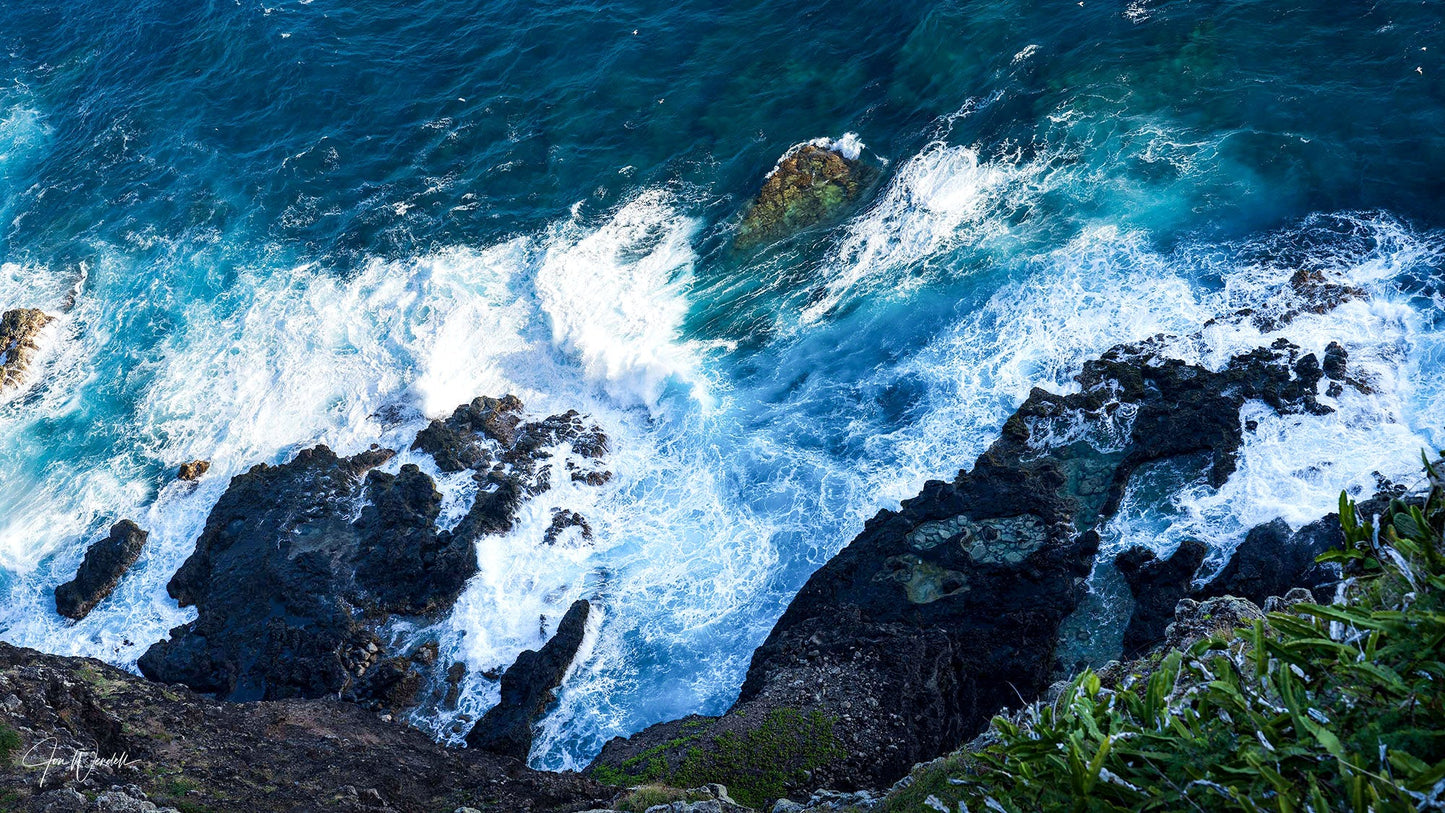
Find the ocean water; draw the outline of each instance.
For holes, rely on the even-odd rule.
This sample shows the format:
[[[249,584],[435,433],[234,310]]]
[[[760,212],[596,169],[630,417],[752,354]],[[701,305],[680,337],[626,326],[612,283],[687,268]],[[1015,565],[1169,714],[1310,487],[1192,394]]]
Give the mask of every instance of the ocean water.
[[[1258,407],[1236,474],[1219,490],[1162,475],[1136,489],[1105,533],[1105,556],[1139,543],[1166,553],[1188,535],[1206,541],[1216,567],[1251,526],[1280,517],[1297,526],[1330,511],[1342,487],[1363,495],[1383,476],[1412,479],[1421,448],[1445,448],[1445,11],[1432,2],[1001,0],[936,3],[496,3],[289,0],[177,3],[26,0],[0,5],[0,309],[33,305],[61,316],[47,331],[33,384],[0,403],[0,638],[54,652],[96,656],[125,667],[190,613],[164,593],[230,476],[322,441],[347,454],[377,442],[403,448],[422,424],[479,394],[515,393],[536,413],[587,411],[614,439],[607,487],[562,486],[528,505],[514,533],[480,542],[480,572],[449,617],[398,638],[433,637],[471,669],[459,709],[413,720],[444,740],[497,699],[483,675],[544,640],[536,622],[587,596],[601,613],[531,756],[542,768],[580,767],[611,737],[690,712],[718,713],[733,701],[750,656],[800,585],[876,512],[971,463],[1034,385],[1064,392],[1084,361],[1117,343],[1168,333],[1171,354],[1209,367],[1282,336],[1316,353],[1340,340],[1369,391],[1345,390],[1328,416],[1280,416]],[[795,143],[839,138],[884,172],[876,189],[841,221],[751,253],[730,247],[743,208],[775,161]],[[79,624],[56,616],[50,592],[117,518],[133,518],[152,533],[144,555],[111,598]],[[1213,318],[1243,308],[1280,308],[1284,282],[1301,267],[1362,288],[1369,296],[1268,332]],[[592,543],[540,544],[553,506],[581,510],[595,530]],[[438,477],[451,518],[472,499],[463,480]],[[208,457],[212,473],[195,486],[172,482],[176,465]]]

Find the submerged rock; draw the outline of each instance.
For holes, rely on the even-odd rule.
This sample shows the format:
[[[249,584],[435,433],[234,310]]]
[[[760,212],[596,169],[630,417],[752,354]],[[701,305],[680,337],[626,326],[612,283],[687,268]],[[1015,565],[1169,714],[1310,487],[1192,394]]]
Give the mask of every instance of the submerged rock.
[[[554,692],[570,667],[583,641],[590,605],[585,599],[572,603],[552,638],[538,651],[528,650],[522,652],[501,678],[501,701],[489,710],[466,736],[467,747],[527,760],[533,741],[533,725],[555,698]]]
[[[87,551],[74,579],[57,587],[55,593],[57,613],[78,620],[87,616],[91,610],[113,591],[121,578],[139,557],[148,537],[147,533],[128,519],[113,524],[108,537],[91,545]]]
[[[52,322],[54,318],[37,309],[20,308],[7,311],[0,315],[0,392],[11,387],[17,387],[23,382],[25,374],[34,355],[39,349],[37,337],[41,330]]]
[[[198,460],[186,463],[183,463],[180,467],[176,478],[182,481],[195,481],[200,479],[209,469],[211,464],[206,460]]]
[[[738,702],[722,718],[668,722],[607,744],[591,768],[612,776],[660,759],[663,782],[683,765],[731,764],[729,753],[771,719],[808,720],[833,740],[808,759],[773,767],[798,789],[883,787],[906,774],[912,765],[946,753],[978,733],[998,710],[1032,700],[1049,685],[1061,623],[1077,609],[1098,543],[1097,528],[1114,514],[1132,475],[1141,467],[1161,460],[1197,473],[1218,487],[1233,473],[1245,430],[1239,411],[1250,400],[1261,400],[1281,412],[1329,412],[1314,396],[1322,373],[1314,358],[1285,341],[1236,357],[1217,372],[1164,356],[1160,340],[1115,348],[1084,367],[1077,379],[1081,391],[1061,396],[1037,388],[1005,424],[999,439],[952,482],[932,481],[897,511],[881,511],[852,542],[810,578],[753,656]]]
[[[744,216],[734,244],[740,248],[747,248],[784,237],[797,231],[835,218],[860,198],[877,175],[877,171],[857,158],[844,155],[837,145],[826,146],[819,143],[808,143],[794,149],[784,156],[769,175]]]

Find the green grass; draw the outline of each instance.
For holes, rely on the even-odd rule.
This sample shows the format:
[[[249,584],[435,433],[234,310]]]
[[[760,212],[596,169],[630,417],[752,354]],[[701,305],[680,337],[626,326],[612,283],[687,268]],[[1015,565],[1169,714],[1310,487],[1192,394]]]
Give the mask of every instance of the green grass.
[[[1087,670],[1052,704],[1036,704],[1011,718],[995,718],[991,730],[992,744],[973,752],[961,752],[916,770],[913,785],[887,798],[883,811],[955,810],[1040,811],[1407,811],[1445,802],[1445,605],[1445,486],[1440,467],[1426,461],[1430,489],[1424,509],[1393,502],[1375,530],[1344,494],[1340,498],[1345,547],[1320,558],[1340,563],[1351,578],[1344,604],[1301,604],[1247,627],[1198,642],[1187,651],[1170,651],[1140,678],[1110,689]]]
[[[18,732],[6,725],[0,723],[0,765],[8,766],[11,762],[15,752],[22,745]]]

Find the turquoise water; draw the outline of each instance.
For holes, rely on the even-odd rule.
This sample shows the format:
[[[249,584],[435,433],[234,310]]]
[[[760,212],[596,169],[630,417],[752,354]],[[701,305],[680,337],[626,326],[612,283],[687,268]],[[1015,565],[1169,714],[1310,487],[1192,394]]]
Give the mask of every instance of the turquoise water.
[[[403,447],[423,422],[478,394],[516,393],[537,412],[581,408],[612,434],[614,481],[602,489],[562,487],[532,503],[515,533],[480,543],[481,570],[450,617],[426,631],[472,668],[460,710],[416,719],[439,737],[455,738],[454,714],[477,715],[497,698],[480,674],[539,644],[536,618],[593,597],[603,618],[532,756],[542,767],[578,766],[609,737],[692,711],[719,712],[732,701],[751,653],[803,580],[881,509],[971,462],[1033,385],[1063,390],[1084,360],[1118,342],[1174,332],[1176,356],[1211,365],[1282,335],[1316,352],[1338,339],[1373,392],[1346,392],[1328,417],[1259,415],[1235,476],[1219,491],[1191,484],[1166,500],[1134,498],[1107,533],[1105,552],[1136,542],[1167,550],[1186,534],[1206,539],[1220,562],[1249,526],[1279,516],[1301,524],[1329,510],[1340,487],[1371,490],[1375,473],[1406,476],[1421,446],[1445,447],[1445,13],[1422,2],[979,2],[830,5],[754,2],[719,10],[693,3],[538,4],[335,2],[11,2],[0,8],[0,307],[70,308],[48,332],[34,385],[0,404],[0,637],[51,651],[94,655],[125,666],[188,614],[163,591],[230,475],[320,441],[350,453],[377,441]],[[872,196],[841,222],[752,254],[729,247],[742,209],[775,161],[794,143],[853,132],[885,175]],[[77,625],[56,616],[49,592],[72,574],[86,544],[123,516],[153,532],[146,553],[113,598]],[[1242,307],[1271,307],[1284,280],[1302,266],[1360,286],[1371,295],[1269,334],[1209,320]],[[540,546],[552,506],[581,509],[597,532],[592,546]],[[170,482],[177,464],[209,457],[213,473],[194,488]],[[466,507],[466,483],[440,478],[453,517]]]

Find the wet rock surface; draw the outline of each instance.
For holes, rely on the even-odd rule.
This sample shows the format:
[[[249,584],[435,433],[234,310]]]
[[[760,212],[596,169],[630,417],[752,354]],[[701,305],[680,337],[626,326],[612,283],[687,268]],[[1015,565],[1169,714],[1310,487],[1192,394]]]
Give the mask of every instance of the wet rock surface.
[[[744,216],[734,245],[744,249],[785,237],[795,232],[833,219],[861,197],[878,175],[877,170],[857,159],[847,157],[832,147],[809,143],[795,149],[786,155],[769,175]]]
[[[128,810],[237,811],[277,813],[300,811],[387,811],[429,813],[467,807],[494,813],[533,813],[604,808],[615,793],[576,774],[532,771],[520,762],[480,750],[445,748],[409,726],[386,722],[353,704],[331,700],[289,700],[270,703],[226,703],[181,688],[158,685],[90,659],[53,656],[0,643],[0,728],[15,734],[15,746],[0,764],[0,808],[28,813]]]
[[[200,479],[209,469],[211,464],[206,460],[196,460],[181,465],[178,470],[177,479],[184,481],[195,481]]]
[[[438,529],[441,498],[429,476],[413,464],[402,465],[395,475],[375,469],[394,457],[393,451],[375,448],[347,459],[322,446],[302,451],[286,464],[257,466],[235,478],[212,510],[194,551],[169,582],[168,591],[183,606],[196,606],[198,620],[172,630],[169,639],[153,645],[137,664],[146,676],[235,700],[341,697],[374,709],[396,709],[414,702],[423,679],[420,670],[441,667],[389,650],[377,631],[393,616],[429,618],[450,608],[477,569],[475,544],[480,535],[508,531],[523,500],[549,487],[554,447],[570,445],[569,464],[574,457],[599,467],[607,438],[572,412],[532,422],[523,421],[521,402],[510,398],[479,398],[444,420],[434,421],[418,436],[415,446],[433,455],[441,469],[470,466],[481,487],[476,500],[453,530]]]
[[[1239,597],[1261,607],[1276,598],[1301,590],[1317,603],[1330,603],[1341,577],[1338,565],[1316,563],[1317,556],[1344,544],[1338,514],[1331,513],[1296,530],[1280,518],[1253,528],[1232,554],[1227,564],[1204,585],[1194,585],[1204,553],[1202,544],[1188,540],[1172,558],[1160,563],[1151,552],[1141,548],[1130,549],[1115,559],[1136,601],[1125,636],[1124,658],[1134,657],[1165,640],[1176,602],[1184,598],[1197,603],[1224,596]],[[1399,485],[1382,481],[1377,496],[1359,503],[1359,510],[1366,518],[1382,512],[1390,500],[1404,492]]]
[[[23,383],[31,361],[39,348],[37,341],[40,331],[53,321],[52,317],[37,309],[19,308],[4,312],[0,317],[0,392],[19,386]]]
[[[608,439],[599,426],[587,422],[574,410],[529,423],[523,419],[521,402],[511,395],[498,399],[483,396],[457,408],[449,418],[434,420],[418,434],[411,448],[429,453],[443,472],[471,471],[478,486],[478,499],[456,530],[459,535],[475,537],[487,533],[504,533],[510,530],[515,512],[524,500],[549,488],[554,477],[566,476],[575,481],[599,486],[609,481],[612,473],[604,468],[602,459],[608,450]],[[565,472],[554,472],[545,450],[565,444],[574,453],[567,458]]]
[[[754,656],[738,702],[722,719],[669,722],[606,745],[591,770],[635,771],[640,759],[664,759],[663,778],[694,751],[706,754],[730,733],[751,730],[779,709],[816,713],[831,721],[839,743],[836,757],[796,772],[789,794],[824,787],[847,789],[884,787],[905,774],[914,763],[940,756],[978,733],[996,711],[1033,699],[1048,685],[1060,623],[1076,609],[1097,548],[1096,528],[1114,514],[1133,471],[1158,460],[1198,466],[1201,475],[1217,487],[1233,472],[1245,429],[1239,415],[1245,401],[1259,399],[1281,412],[1328,413],[1315,395],[1322,373],[1315,357],[1284,341],[1241,355],[1216,372],[1161,355],[1161,339],[1116,348],[1086,365],[1077,379],[1082,391],[1061,396],[1036,388],[1004,426],[1000,439],[952,482],[930,481],[918,496],[872,518],[859,536],[810,578]]]
[[[533,744],[533,725],[555,699],[555,690],[561,683],[583,642],[590,605],[583,599],[573,603],[558,625],[557,631],[539,651],[524,650],[501,677],[501,701],[486,713],[465,737],[468,747],[526,760]]]
[[[1228,595],[1240,596],[1262,606],[1270,596],[1283,596],[1294,587],[1308,589],[1317,601],[1328,602],[1340,577],[1337,566],[1316,563],[1315,558],[1331,549],[1342,546],[1344,541],[1338,515],[1333,513],[1294,531],[1284,520],[1276,520],[1251,530],[1244,541],[1237,547],[1226,566],[1194,598]]]
[[[138,559],[149,535],[132,521],[122,520],[112,526],[108,537],[92,544],[86,553],[74,579],[58,586],[55,591],[57,612],[66,617],[79,620],[85,617],[116,588],[121,578]]]
[[[1152,551],[1142,548],[1133,548],[1119,555],[1114,563],[1123,577],[1136,602],[1123,638],[1123,658],[1134,658],[1161,642],[1167,625],[1173,620],[1175,606],[1190,593],[1192,579],[1204,560],[1207,550],[1204,544],[1196,540],[1185,540],[1168,559],[1159,560]]]

